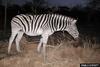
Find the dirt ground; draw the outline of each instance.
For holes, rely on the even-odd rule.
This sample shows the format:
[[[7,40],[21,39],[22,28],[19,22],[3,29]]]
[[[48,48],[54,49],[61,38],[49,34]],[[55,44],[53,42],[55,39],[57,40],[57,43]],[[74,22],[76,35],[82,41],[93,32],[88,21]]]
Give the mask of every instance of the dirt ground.
[[[8,41],[0,41],[0,67],[80,67],[80,64],[83,63],[100,63],[100,48],[86,48],[78,47],[76,48],[72,46],[67,46],[70,45],[71,45],[72,42],[70,41],[66,41],[62,42],[59,44],[55,46],[48,46],[47,49],[47,59],[46,64],[43,59],[43,55],[37,52],[37,47],[38,43],[34,42],[29,42],[24,38],[25,39],[21,40],[21,48],[22,52],[21,53],[17,53],[15,48],[15,44],[12,45],[12,47],[11,54],[7,54]],[[89,44],[85,42],[84,44]]]

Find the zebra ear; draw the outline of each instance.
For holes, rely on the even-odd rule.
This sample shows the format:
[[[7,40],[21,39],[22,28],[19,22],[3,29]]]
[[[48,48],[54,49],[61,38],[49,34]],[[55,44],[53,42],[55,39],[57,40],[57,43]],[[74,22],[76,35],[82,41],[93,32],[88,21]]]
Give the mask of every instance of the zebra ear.
[[[72,24],[75,24],[77,21],[78,20],[73,20]]]

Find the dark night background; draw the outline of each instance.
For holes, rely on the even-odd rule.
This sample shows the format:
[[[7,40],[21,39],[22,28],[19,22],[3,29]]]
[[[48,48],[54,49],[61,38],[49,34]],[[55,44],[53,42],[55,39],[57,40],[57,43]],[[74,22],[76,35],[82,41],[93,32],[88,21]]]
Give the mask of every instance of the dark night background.
[[[96,67],[100,67],[100,58],[100,0],[0,0],[0,67],[82,67],[89,67],[87,66]],[[13,43],[11,49],[10,53],[8,53],[8,45],[10,45],[9,39],[11,34],[11,19],[15,16],[21,14],[33,14],[31,15],[38,14],[47,14],[50,13],[48,14],[56,13],[54,14],[59,14],[67,16],[74,18],[78,20],[76,24],[80,35],[78,39],[76,39],[76,40],[69,35],[68,32],[62,31],[58,31],[51,35],[50,36],[48,39],[47,45],[46,48],[46,53],[44,53],[43,46],[44,43],[40,41],[41,36],[35,36],[31,37],[24,34],[24,36],[21,40],[19,44],[20,44],[21,52],[17,52],[16,49],[18,42],[18,38],[13,41],[16,43]],[[38,51],[37,53],[37,47],[41,42],[42,44],[41,48],[39,53]],[[44,58],[44,54],[45,56],[47,58]],[[98,62],[99,64],[97,64]]]
[[[99,26],[100,20],[100,0],[0,0],[0,40],[5,39],[9,37],[10,29],[10,22],[13,16],[14,17],[15,15],[22,14],[37,14],[52,13],[60,14],[68,16],[75,18],[79,18],[78,19],[77,25],[80,33],[81,34],[88,36],[96,36],[98,39],[99,41],[100,35],[99,37],[100,31],[100,24]],[[9,35],[6,36],[4,35],[5,33]]]

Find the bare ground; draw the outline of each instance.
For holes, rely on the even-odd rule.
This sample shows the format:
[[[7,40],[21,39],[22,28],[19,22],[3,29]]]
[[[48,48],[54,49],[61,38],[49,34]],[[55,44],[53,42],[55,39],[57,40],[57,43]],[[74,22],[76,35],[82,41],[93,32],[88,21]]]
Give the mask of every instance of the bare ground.
[[[100,63],[100,48],[96,48],[99,46],[94,46],[94,48],[86,48],[78,47],[76,48],[72,46],[73,45],[71,44],[76,42],[71,41],[63,41],[59,44],[54,46],[48,46],[47,49],[47,61],[48,62],[44,63],[42,54],[38,53],[36,49],[38,44],[39,43],[32,42],[28,42],[24,37],[21,41],[21,48],[22,52],[21,53],[17,53],[15,49],[15,44],[13,44],[11,54],[8,55],[7,53],[8,41],[1,41],[0,44],[0,67],[80,67],[80,64],[83,63]],[[86,45],[91,44],[91,43],[83,41],[84,43],[82,44]],[[95,44],[97,45],[98,44],[94,43]],[[69,46],[70,44],[71,46]]]

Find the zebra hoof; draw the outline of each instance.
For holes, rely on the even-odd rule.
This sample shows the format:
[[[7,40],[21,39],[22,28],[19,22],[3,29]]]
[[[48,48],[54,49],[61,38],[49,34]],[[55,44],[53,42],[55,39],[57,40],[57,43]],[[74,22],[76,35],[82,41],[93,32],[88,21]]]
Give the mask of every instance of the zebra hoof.
[[[19,53],[23,52],[21,50],[17,50],[18,54]]]
[[[10,54],[10,50],[9,48],[7,53]]]
[[[8,51],[7,54],[10,54],[10,51]]]
[[[40,53],[41,53],[40,49],[37,49],[37,52]]]

